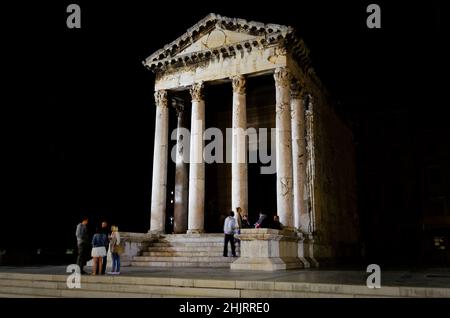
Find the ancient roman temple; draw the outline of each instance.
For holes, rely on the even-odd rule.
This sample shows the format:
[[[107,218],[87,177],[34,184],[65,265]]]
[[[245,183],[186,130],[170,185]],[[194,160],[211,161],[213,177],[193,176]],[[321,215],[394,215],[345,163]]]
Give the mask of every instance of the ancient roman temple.
[[[155,127],[150,226],[149,233],[154,237],[178,237],[178,242],[189,242],[222,232],[223,220],[230,211],[240,207],[242,216],[247,215],[252,225],[262,212],[270,218],[277,214],[284,229],[250,229],[241,231],[240,258],[233,263],[237,269],[277,269],[314,266],[319,261],[354,255],[358,250],[358,219],[356,197],[354,150],[351,132],[335,112],[332,102],[312,66],[308,48],[292,27],[275,24],[268,24],[209,14],[179,37],[145,59],[144,66],[155,73]],[[206,154],[215,159],[211,163]]]

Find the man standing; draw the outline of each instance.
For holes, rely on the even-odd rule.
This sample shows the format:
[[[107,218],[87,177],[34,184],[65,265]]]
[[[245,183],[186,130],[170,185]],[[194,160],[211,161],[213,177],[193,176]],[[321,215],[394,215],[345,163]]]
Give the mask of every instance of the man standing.
[[[234,217],[234,213],[235,212],[231,211],[228,217],[225,219],[224,224],[224,232],[225,236],[224,247],[223,256],[226,257],[228,256],[228,243],[229,241],[231,245],[231,249],[233,257],[236,257],[235,247],[234,236],[234,232],[236,228],[236,220]]]
[[[105,248],[107,253],[108,253],[109,243],[110,231],[109,233],[108,225],[107,221],[103,221],[101,225],[101,233],[106,235]],[[99,268],[99,274],[104,275],[106,271],[107,261],[107,255],[103,257],[103,261],[101,269],[101,272]]]
[[[82,222],[78,224],[76,230],[76,234],[78,250],[77,264],[80,268],[81,274],[86,274],[86,273],[83,268],[86,264],[87,260],[87,256],[89,252],[90,248],[89,243],[89,238],[87,226],[88,222],[88,218],[83,216],[82,221]]]

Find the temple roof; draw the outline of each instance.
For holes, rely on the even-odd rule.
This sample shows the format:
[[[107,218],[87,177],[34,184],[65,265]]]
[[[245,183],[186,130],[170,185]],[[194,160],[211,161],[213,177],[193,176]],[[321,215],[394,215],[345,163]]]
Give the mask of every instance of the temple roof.
[[[302,67],[308,68],[310,63],[309,58],[309,52],[303,41],[295,36],[295,32],[293,28],[288,26],[275,24],[267,24],[236,18],[230,18],[211,13],[190,28],[182,35],[172,42],[168,44],[148,57],[142,62],[145,66],[153,71],[159,71],[171,66],[184,65],[188,63],[199,62],[204,59],[208,59],[213,55],[232,56],[241,50],[251,50],[252,48],[271,45],[275,45],[281,43],[288,47],[295,58],[301,62]]]

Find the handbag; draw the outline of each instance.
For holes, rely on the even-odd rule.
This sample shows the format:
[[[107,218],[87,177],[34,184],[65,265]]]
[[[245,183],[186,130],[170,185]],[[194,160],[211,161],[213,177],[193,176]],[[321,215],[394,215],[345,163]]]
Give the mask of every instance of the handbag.
[[[113,249],[113,252],[118,254],[122,254],[123,253],[125,248],[124,248],[123,244],[116,244]]]

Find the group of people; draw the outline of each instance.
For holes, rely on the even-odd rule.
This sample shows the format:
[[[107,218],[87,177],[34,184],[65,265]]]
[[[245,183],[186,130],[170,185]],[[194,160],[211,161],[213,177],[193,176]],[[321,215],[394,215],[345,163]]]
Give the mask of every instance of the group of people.
[[[106,271],[107,261],[107,256],[108,248],[111,253],[112,259],[112,270],[107,274],[120,275],[120,255],[123,249],[121,244],[120,237],[117,226],[113,225],[108,230],[108,224],[105,220],[101,223],[101,227],[96,228],[95,233],[91,240],[90,238],[87,225],[89,221],[87,217],[83,217],[81,223],[78,224],[76,230],[76,234],[78,250],[77,264],[80,268],[82,274],[88,274],[84,271],[84,267],[89,259],[92,258],[93,262],[93,266],[92,275],[104,275]]]
[[[230,211],[229,216],[225,219],[224,224],[223,230],[225,235],[224,244],[223,256],[226,257],[228,256],[228,242],[231,246],[232,257],[236,257],[236,252],[235,243],[240,241],[233,236],[236,234],[240,234],[240,228],[270,228],[282,230],[283,225],[280,223],[278,215],[274,215],[271,223],[270,220],[266,214],[261,212],[259,214],[259,218],[256,223],[252,226],[246,214],[242,215],[242,210],[239,206],[236,209],[236,218],[234,211]]]

